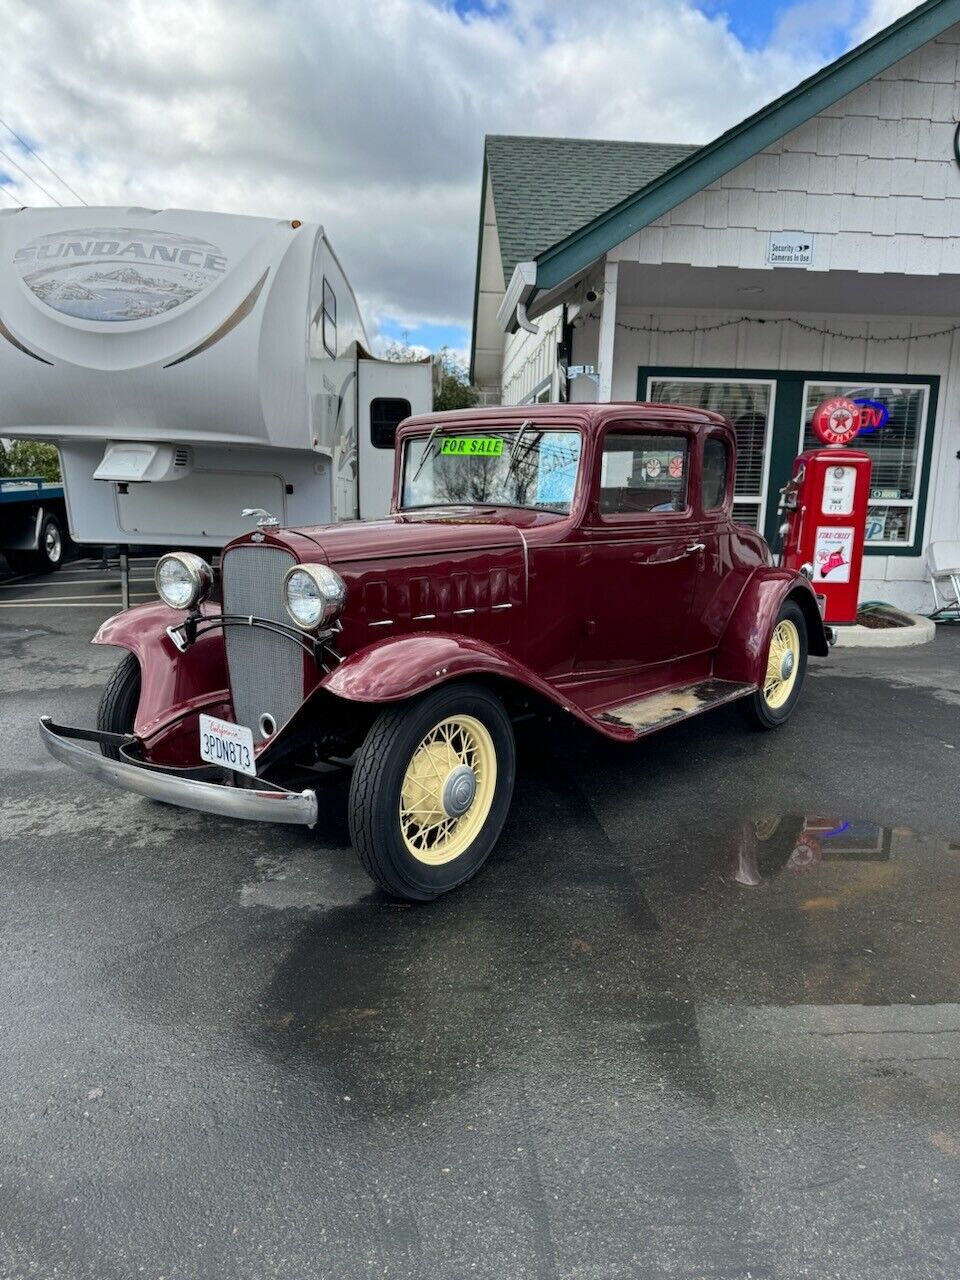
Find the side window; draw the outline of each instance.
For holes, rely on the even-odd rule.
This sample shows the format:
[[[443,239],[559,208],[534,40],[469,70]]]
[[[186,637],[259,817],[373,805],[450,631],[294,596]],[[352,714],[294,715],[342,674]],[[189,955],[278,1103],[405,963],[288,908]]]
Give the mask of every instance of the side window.
[[[705,440],[703,462],[702,486],[703,510],[709,510],[721,507],[725,498],[730,461],[728,443],[718,436],[710,436]]]
[[[376,448],[392,450],[395,446],[395,438],[396,430],[400,422],[411,414],[411,404],[409,400],[398,398],[374,398],[370,405],[370,436],[372,445]]]
[[[679,512],[686,508],[689,443],[685,436],[637,432],[608,433],[604,442],[601,463],[600,496],[600,512],[605,515]]]
[[[322,288],[322,334],[324,346],[331,356],[337,357],[337,307],[336,296],[325,277]]]

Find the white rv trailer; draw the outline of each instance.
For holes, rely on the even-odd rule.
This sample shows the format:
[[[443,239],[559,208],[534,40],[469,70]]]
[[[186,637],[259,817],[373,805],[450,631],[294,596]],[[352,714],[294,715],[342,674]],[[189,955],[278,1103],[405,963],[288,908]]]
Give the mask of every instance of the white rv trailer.
[[[79,543],[218,546],[252,525],[243,508],[263,508],[289,526],[382,515],[390,502],[395,424],[409,413],[429,411],[433,384],[431,362],[400,364],[372,359],[354,294],[320,225],[177,209],[55,208],[0,211],[0,435],[51,440],[60,450],[71,536]]]

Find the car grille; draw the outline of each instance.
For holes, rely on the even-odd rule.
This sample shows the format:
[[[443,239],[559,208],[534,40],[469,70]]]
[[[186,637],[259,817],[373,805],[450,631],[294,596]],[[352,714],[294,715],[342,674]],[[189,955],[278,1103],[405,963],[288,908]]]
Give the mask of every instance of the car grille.
[[[270,716],[278,730],[285,724],[302,703],[304,690],[303,649],[288,638],[263,628],[233,625],[224,628],[227,663],[236,722],[251,728],[255,741],[261,741],[267,736],[260,727],[263,715]],[[251,616],[291,624],[281,597],[284,573],[297,561],[289,552],[269,546],[240,546],[229,551],[223,556],[222,573],[223,608],[224,614]]]

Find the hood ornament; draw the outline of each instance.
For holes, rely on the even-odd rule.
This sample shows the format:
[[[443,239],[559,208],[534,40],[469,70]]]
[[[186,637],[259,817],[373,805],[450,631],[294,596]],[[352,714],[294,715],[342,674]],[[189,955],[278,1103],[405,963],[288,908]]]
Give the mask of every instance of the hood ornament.
[[[260,507],[244,508],[241,513],[242,518],[246,518],[254,516],[258,516],[257,525],[258,529],[262,528],[275,529],[280,527],[280,520],[264,508]],[[261,541],[263,537],[258,538],[252,534],[254,540]]]

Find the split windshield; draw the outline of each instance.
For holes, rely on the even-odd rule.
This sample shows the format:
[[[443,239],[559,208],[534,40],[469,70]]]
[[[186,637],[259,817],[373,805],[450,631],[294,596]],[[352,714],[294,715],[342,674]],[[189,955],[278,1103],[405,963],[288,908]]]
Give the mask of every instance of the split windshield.
[[[518,429],[456,432],[451,430],[409,440],[405,445],[402,484],[402,508],[450,506],[509,506],[569,513],[574,494],[581,451],[581,435],[575,430],[545,430],[526,426]]]

